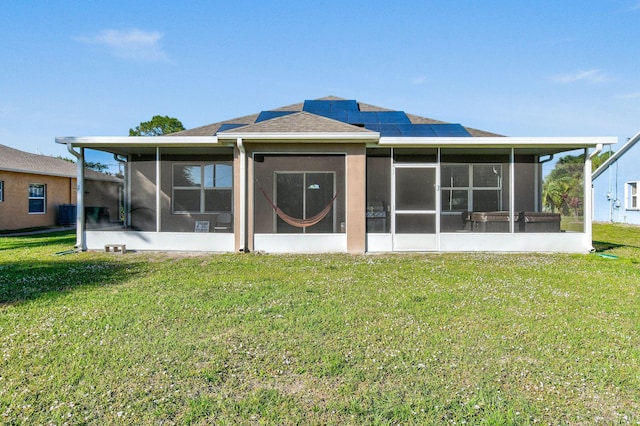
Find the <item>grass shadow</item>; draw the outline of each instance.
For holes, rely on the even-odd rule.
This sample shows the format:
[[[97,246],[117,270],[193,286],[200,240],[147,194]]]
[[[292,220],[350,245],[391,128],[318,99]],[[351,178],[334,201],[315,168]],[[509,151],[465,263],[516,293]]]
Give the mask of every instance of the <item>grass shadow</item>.
[[[0,251],[24,248],[29,248],[44,247],[69,243],[72,247],[75,243],[76,237],[75,231],[64,230],[64,231],[36,234],[25,236],[16,237],[9,235],[0,235]]]
[[[597,241],[593,241],[592,244],[594,248],[597,253],[605,252],[614,249],[621,248],[625,248],[640,249],[640,246],[638,246],[608,242]]]
[[[106,260],[84,259],[78,257],[72,261],[65,261],[56,260],[35,262],[30,260],[24,261],[7,262],[0,264],[0,306],[20,303],[36,299],[45,295],[49,296],[74,290],[80,288],[95,286],[105,286],[116,285],[128,280],[133,276],[143,273],[145,264],[141,262],[134,262],[118,263]]]

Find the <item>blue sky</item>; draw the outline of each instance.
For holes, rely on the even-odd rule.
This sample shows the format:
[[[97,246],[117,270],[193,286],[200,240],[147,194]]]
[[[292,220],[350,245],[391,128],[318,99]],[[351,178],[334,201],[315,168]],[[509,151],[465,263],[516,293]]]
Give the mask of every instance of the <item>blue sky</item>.
[[[83,136],[128,135],[128,129],[159,114],[178,118],[188,128],[328,95],[334,95],[511,136],[617,136],[620,144],[640,130],[640,0],[546,1],[338,1],[192,1],[188,2],[122,1],[0,1],[0,144],[36,153],[69,156],[64,147],[54,143],[55,136]]]

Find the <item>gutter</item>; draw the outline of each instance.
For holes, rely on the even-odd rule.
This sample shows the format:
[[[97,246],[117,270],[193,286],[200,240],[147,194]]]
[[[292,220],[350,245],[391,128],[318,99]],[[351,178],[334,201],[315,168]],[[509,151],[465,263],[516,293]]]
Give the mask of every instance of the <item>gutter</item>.
[[[71,143],[66,143],[67,149],[77,160],[77,198],[76,203],[77,207],[76,212],[76,243],[75,248],[86,252],[85,228],[84,201],[84,149],[80,147],[80,152],[75,151]]]

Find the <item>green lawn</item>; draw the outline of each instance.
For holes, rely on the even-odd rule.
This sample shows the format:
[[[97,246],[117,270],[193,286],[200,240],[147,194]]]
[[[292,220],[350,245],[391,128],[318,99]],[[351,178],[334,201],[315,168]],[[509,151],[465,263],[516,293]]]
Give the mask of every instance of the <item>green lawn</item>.
[[[73,247],[75,236],[69,233],[0,238],[0,424],[381,424],[640,424],[640,227],[594,225],[594,240],[599,253],[585,255],[531,254],[298,255],[171,255],[147,253],[107,254],[94,252],[56,255]]]

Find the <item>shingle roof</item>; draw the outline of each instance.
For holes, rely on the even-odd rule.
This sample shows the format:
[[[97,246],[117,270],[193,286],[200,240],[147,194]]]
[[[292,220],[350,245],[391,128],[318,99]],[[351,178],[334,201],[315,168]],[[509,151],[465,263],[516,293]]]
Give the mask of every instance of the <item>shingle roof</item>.
[[[77,164],[59,158],[30,153],[19,150],[0,144],[0,170],[33,174],[74,178],[77,176]],[[108,180],[117,181],[121,179],[114,176],[98,172],[94,170],[85,169],[85,178],[95,180]]]
[[[238,127],[232,130],[223,129],[226,133],[260,132],[349,132],[358,132],[367,131],[358,126],[330,120],[342,124],[339,130],[331,130],[335,124],[331,124],[327,121],[312,120],[308,117],[292,113],[289,120],[284,120],[280,117],[258,123],[255,122],[261,113],[227,120],[175,133],[170,136],[214,136],[223,124],[241,124],[245,127]],[[410,114],[406,114],[412,124],[449,124],[451,123]],[[363,112],[375,112],[394,111],[390,109],[373,105],[357,102],[359,110]],[[472,137],[494,137],[502,135],[463,126]],[[302,112],[304,107],[304,101],[291,105],[275,108],[268,111],[279,111]],[[334,96],[328,96],[315,100],[324,101],[345,101],[346,99]],[[317,127],[321,122],[330,127]],[[305,112],[305,114],[319,116]],[[310,127],[305,127],[306,123]]]
[[[227,133],[242,133],[246,132],[267,133],[311,132],[318,133],[353,132],[371,132],[363,128],[344,123],[336,120],[301,111],[288,115],[275,118],[250,125],[229,130]]]

